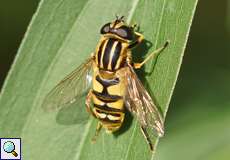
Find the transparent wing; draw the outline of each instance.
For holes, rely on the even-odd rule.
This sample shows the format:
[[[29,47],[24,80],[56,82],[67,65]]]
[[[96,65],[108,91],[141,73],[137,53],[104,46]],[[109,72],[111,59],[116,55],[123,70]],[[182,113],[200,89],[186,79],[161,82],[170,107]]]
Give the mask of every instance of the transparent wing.
[[[125,97],[125,101],[127,109],[136,116],[142,128],[145,128],[147,132],[151,132],[152,135],[152,131],[155,130],[158,136],[163,136],[164,132],[164,129],[163,120],[160,113],[157,108],[152,99],[148,93],[139,79],[131,66],[129,66],[128,68],[127,66],[126,79],[125,77],[127,84],[127,92]]]
[[[92,78],[91,75],[92,66],[93,62],[93,58],[88,58],[85,63],[82,64],[71,73],[58,83],[55,88],[54,88],[48,93],[43,102],[42,107],[47,111],[60,109],[61,108],[65,106],[70,106],[68,105],[72,103],[77,101],[76,100],[89,90]]]

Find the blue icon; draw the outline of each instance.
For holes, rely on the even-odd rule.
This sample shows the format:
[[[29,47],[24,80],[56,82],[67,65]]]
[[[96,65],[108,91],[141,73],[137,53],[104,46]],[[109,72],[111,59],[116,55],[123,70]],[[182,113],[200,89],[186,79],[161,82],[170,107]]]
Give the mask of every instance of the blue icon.
[[[15,150],[15,146],[13,142],[12,141],[8,141],[4,143],[3,148],[5,152],[13,154],[16,158],[18,155]]]
[[[0,160],[21,160],[22,156],[21,143],[21,138],[0,138]]]

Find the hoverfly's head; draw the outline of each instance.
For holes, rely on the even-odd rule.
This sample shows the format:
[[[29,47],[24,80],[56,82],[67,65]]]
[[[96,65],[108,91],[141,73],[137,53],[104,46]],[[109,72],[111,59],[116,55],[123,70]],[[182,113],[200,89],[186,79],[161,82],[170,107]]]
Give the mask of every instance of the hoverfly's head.
[[[134,36],[134,28],[125,24],[124,19],[123,21],[124,16],[119,17],[117,16],[116,15],[116,20],[115,20],[112,22],[105,24],[101,29],[100,33],[106,36],[117,37],[121,39],[126,41],[130,41],[133,40]]]

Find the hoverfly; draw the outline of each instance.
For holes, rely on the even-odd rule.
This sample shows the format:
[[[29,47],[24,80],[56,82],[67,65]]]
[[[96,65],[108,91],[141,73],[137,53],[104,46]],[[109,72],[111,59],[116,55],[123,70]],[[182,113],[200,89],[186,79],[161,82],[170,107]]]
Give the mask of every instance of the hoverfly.
[[[108,132],[115,132],[122,126],[125,116],[125,109],[126,109],[136,116],[140,124],[142,132],[149,145],[151,150],[153,150],[153,146],[150,139],[148,130],[152,131],[153,129],[161,137],[164,133],[163,119],[156,106],[150,96],[137,76],[134,70],[140,68],[151,58],[158,53],[165,49],[169,42],[166,42],[164,46],[151,53],[142,63],[132,63],[132,49],[143,41],[143,35],[135,31],[135,25],[130,26],[124,23],[123,17],[118,17],[113,21],[106,24],[101,28],[100,32],[102,36],[97,46],[95,51],[88,59],[65,78],[52,90],[46,96],[42,106],[47,110],[59,109],[77,100],[84,92],[88,91],[85,102],[87,111],[92,115],[99,120],[97,126],[95,135],[93,138],[94,142],[102,127]]]

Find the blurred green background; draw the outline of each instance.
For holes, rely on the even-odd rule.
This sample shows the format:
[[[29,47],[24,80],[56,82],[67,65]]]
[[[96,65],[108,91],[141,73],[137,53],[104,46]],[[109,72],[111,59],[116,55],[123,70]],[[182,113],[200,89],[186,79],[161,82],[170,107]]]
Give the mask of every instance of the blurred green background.
[[[230,18],[230,1],[223,0],[219,1],[199,0],[197,8],[191,29],[183,62],[176,86],[169,109],[166,120],[166,137],[161,139],[157,154],[157,159],[171,160],[175,159],[179,160],[183,159],[190,160],[230,160],[230,53],[230,28],[229,24]]]
[[[217,1],[201,0],[198,5],[191,30],[181,70],[166,119],[166,135],[160,141],[156,159],[167,160],[177,159],[178,160],[184,159],[189,160],[230,160],[230,154],[230,95],[230,45],[229,47],[230,34],[230,4],[227,0]],[[0,42],[1,46],[0,51],[0,86],[1,86],[11,65],[17,50],[32,16],[35,11],[38,4],[38,0],[21,0],[19,1],[5,1],[1,3],[0,10]]]
[[[7,1],[1,1],[0,8],[0,84],[1,88],[4,80],[11,65],[15,56],[19,46],[23,38],[24,34],[31,19],[33,14],[35,11],[38,5],[39,0],[24,0],[16,1],[11,0]]]

